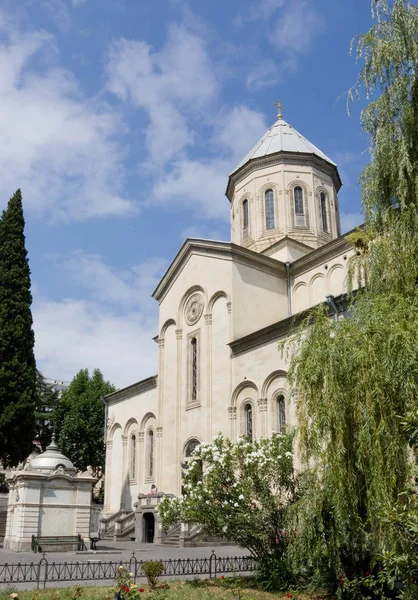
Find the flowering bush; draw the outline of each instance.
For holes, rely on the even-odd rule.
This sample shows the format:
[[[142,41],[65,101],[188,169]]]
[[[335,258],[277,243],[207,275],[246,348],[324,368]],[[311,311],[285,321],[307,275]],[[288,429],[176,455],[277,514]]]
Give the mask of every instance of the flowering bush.
[[[125,599],[129,598],[133,599],[137,596],[139,591],[145,591],[142,589],[138,589],[138,586],[132,581],[133,573],[130,573],[127,568],[122,565],[118,567],[116,574],[115,583],[116,592],[120,598]]]
[[[234,442],[218,434],[211,444],[202,444],[194,451],[193,458],[184,473],[184,495],[179,498],[164,498],[159,507],[163,529],[167,529],[180,521],[199,524],[206,534],[231,540],[250,551],[253,556],[261,560],[271,556],[282,562],[287,544],[286,525],[286,511],[295,494],[296,481],[293,469],[293,435],[285,433],[250,443],[244,438]]]

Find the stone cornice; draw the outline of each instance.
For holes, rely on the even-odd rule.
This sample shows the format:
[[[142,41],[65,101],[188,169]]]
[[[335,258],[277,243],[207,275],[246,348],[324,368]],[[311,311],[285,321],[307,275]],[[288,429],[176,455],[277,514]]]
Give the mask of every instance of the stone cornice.
[[[341,179],[338,172],[338,168],[317,156],[309,153],[291,153],[282,151],[274,154],[255,158],[250,160],[246,163],[238,170],[230,174],[225,194],[231,203],[232,201],[234,187],[244,178],[253,172],[265,168],[281,164],[286,165],[309,165],[319,169],[331,177],[337,192],[341,188],[342,184]]]
[[[124,400],[153,389],[157,388],[157,375],[155,375],[140,381],[127,387],[121,389],[105,396],[104,396],[103,400],[106,404],[110,405],[120,401]]]
[[[314,252],[312,247],[297,240],[287,235],[282,238],[261,252],[261,254],[267,256],[271,253],[275,252],[283,247],[287,246],[287,245],[299,250],[309,253]]]
[[[227,260],[246,265],[252,268],[281,277],[285,277],[285,265],[281,262],[264,255],[242,247],[233,243],[199,239],[187,239],[168,268],[166,272],[152,295],[157,301],[161,302],[169,290],[181,271],[187,263],[191,255],[195,254],[223,260]]]
[[[352,244],[347,241],[346,237],[358,229],[363,227],[362,224],[339,237],[310,252],[310,253],[292,262],[290,267],[292,277],[295,277],[318,266],[339,255],[352,249]]]
[[[231,348],[233,356],[236,356],[251,350],[257,347],[273,341],[277,341],[299,326],[312,312],[315,307],[309,309],[275,323],[231,342],[228,344]],[[339,314],[343,312],[348,307],[349,297],[346,293],[334,298]],[[331,317],[331,311],[329,308],[329,313]]]

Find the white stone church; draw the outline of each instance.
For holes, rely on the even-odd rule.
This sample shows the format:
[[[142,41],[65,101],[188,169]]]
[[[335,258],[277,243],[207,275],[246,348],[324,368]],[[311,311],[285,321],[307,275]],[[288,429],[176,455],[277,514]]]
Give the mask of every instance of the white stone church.
[[[347,264],[352,248],[340,233],[338,198],[341,180],[335,163],[278,115],[278,119],[229,176],[226,195],[230,203],[231,242],[187,238],[152,295],[159,302],[158,374],[105,397],[107,423],[106,453],[105,516],[112,522],[127,523],[126,532],[132,530],[134,502],[151,507],[156,503],[140,495],[149,494],[153,485],[162,493],[181,494],[183,467],[197,443],[210,441],[219,431],[235,440],[243,434],[252,439],[268,436],[289,424],[296,425],[295,410],[288,391],[286,361],[278,350],[278,342],[291,331],[304,311],[320,303],[328,303],[330,317],[337,318],[345,309],[344,296]]]

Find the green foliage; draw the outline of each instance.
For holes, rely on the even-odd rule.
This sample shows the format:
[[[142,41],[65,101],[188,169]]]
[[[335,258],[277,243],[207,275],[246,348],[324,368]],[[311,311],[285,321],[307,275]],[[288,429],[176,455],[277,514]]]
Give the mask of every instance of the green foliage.
[[[91,377],[87,369],[82,369],[73,379],[68,390],[64,391],[55,411],[55,419],[59,432],[59,445],[62,450],[73,462],[80,469],[86,469],[89,465],[95,470],[104,466],[104,449],[103,432],[105,412],[102,397],[114,391],[115,387],[104,379],[99,369],[94,370]]]
[[[160,561],[148,561],[143,563],[142,568],[147,578],[148,583],[152,589],[155,589],[160,577],[164,571],[164,564]]]
[[[204,532],[212,536],[226,538],[249,550],[257,559],[268,557],[282,565],[277,567],[283,573],[285,569],[285,556],[287,544],[286,527],[287,510],[294,497],[297,485],[293,469],[292,434],[279,434],[250,443],[244,437],[235,443],[219,434],[211,444],[203,444],[196,449],[192,460],[184,474],[184,495],[181,499],[165,497],[158,507],[164,530],[180,521],[199,524]]]
[[[55,412],[59,404],[59,395],[57,391],[53,391],[45,382],[45,380],[41,372],[37,369],[36,386],[36,406],[34,415],[35,417],[36,438],[40,444],[43,452],[51,442],[55,420]]]
[[[26,458],[31,451],[34,432],[34,414],[36,389],[36,368],[34,354],[34,333],[32,327],[30,280],[30,272],[25,245],[23,209],[21,191],[17,190],[3,213],[0,223],[0,458],[4,464],[14,465]]]

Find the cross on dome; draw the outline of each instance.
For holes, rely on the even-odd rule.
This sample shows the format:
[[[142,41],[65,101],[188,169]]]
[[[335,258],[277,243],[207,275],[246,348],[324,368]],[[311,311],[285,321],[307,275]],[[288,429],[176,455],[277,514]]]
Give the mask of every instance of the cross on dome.
[[[277,118],[280,119],[282,118],[282,111],[286,109],[281,105],[281,103],[279,99],[275,104],[274,102],[274,106],[277,106],[278,111]]]

